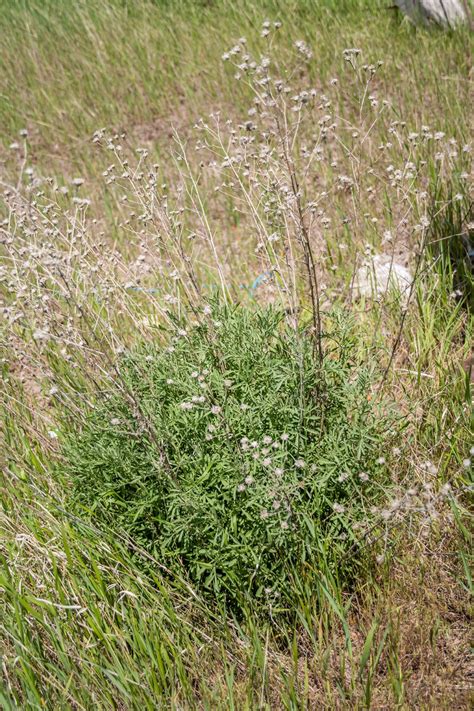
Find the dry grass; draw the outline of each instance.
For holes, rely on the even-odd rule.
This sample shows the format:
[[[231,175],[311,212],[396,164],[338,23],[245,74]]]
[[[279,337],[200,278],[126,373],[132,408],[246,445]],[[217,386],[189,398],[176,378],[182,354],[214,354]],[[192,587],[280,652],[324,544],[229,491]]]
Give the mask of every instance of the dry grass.
[[[377,4],[354,0],[342,3],[280,2],[136,3],[85,1],[60,7],[33,0],[6,3],[0,22],[3,69],[0,89],[2,217],[1,234],[2,342],[2,546],[0,634],[4,648],[0,704],[6,708],[235,709],[468,709],[472,706],[473,670],[469,647],[472,585],[469,574],[471,469],[463,463],[472,447],[471,391],[465,365],[472,351],[472,274],[455,255],[461,232],[472,239],[470,133],[471,39],[468,33],[415,32]],[[352,313],[359,353],[373,369],[372,398],[389,397],[406,426],[400,439],[386,444],[401,448],[391,467],[392,480],[374,530],[364,535],[370,554],[363,577],[351,590],[323,577],[293,626],[283,629],[250,618],[241,626],[193,594],[183,581],[154,568],[143,576],[143,555],[106,526],[99,532],[69,511],[69,483],[56,476],[61,454],[54,433],[83,418],[98,390],[113,386],[117,354],[141,341],[159,341],[175,310],[181,315],[203,308],[216,286],[227,299],[250,306],[280,302],[308,328],[318,330],[311,287],[318,283],[323,327],[328,328],[334,302]],[[293,94],[315,87],[317,98],[307,114],[274,110],[263,97],[263,115],[247,114],[262,88],[232,79],[235,72],[219,59],[244,34],[257,61],[271,49],[260,33],[265,19],[285,22],[270,44],[276,72],[292,83]],[[397,293],[359,300],[353,290],[354,270],[374,251],[389,254],[418,274],[406,313]],[[303,38],[314,50],[312,59],[293,68],[294,41]],[[303,204],[318,203],[299,218],[297,190],[291,195],[293,165],[301,181]],[[273,149],[271,161],[256,159],[248,136]],[[346,47],[363,47],[363,57],[351,64],[342,55]],[[308,145],[325,149],[321,162],[308,157]],[[329,111],[335,127],[325,133],[318,123]],[[385,61],[369,79],[361,65]],[[272,122],[276,116],[289,122],[280,135]],[[308,244],[316,258],[314,269],[307,269]],[[253,287],[258,276],[271,270],[274,275]],[[400,506],[413,488],[413,504]],[[195,130],[201,116],[209,128]],[[92,133],[107,126],[94,143]],[[220,111],[219,125],[209,114]]]

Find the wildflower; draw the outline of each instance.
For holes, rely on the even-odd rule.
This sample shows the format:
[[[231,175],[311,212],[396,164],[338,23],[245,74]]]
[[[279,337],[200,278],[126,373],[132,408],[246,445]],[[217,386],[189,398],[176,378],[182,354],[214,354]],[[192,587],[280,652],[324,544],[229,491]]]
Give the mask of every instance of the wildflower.
[[[57,439],[58,437],[58,436],[57,432],[53,430],[49,430],[48,432],[48,436],[52,439]]]
[[[211,424],[210,423],[207,427],[207,430],[210,432],[215,432],[216,430],[216,429],[215,425]]]
[[[272,505],[274,510],[279,510],[281,506],[281,502],[277,500],[274,500]]]
[[[258,448],[258,442],[256,441],[252,441],[250,446],[255,449],[256,448]]]
[[[246,485],[249,486],[254,483],[254,478],[250,475],[248,475],[244,480]]]
[[[83,178],[78,177],[73,179],[72,184],[77,187],[81,186],[81,185],[85,182]]]
[[[384,457],[382,456],[376,460],[376,464],[380,465],[384,465],[386,461]]]
[[[470,448],[470,454],[474,456],[474,446]]]
[[[288,441],[289,437],[290,436],[286,433],[283,433],[281,436],[281,440],[284,441]]]
[[[233,381],[229,379],[225,379],[224,381],[224,385],[227,389],[228,388],[232,387],[233,383]]]
[[[211,408],[211,412],[213,415],[217,415],[221,413],[222,409],[221,407],[217,405],[213,405]]]
[[[205,438],[206,441],[211,441],[213,439],[213,435],[210,433],[206,433]]]
[[[269,513],[267,509],[263,509],[260,513],[260,518],[264,520],[268,518],[269,517]]]
[[[297,459],[295,462],[295,467],[301,469],[305,468],[306,464],[304,460],[302,459]]]
[[[449,495],[451,491],[451,486],[448,482],[441,487],[440,494],[445,497]]]
[[[287,530],[289,527],[288,522],[286,521],[282,521],[281,523],[281,527],[283,530]]]
[[[242,492],[245,491],[246,487],[244,483],[240,483],[237,488],[238,492]]]
[[[191,373],[191,377],[194,378],[198,378],[199,374],[198,371],[194,371]]]
[[[47,340],[50,336],[48,332],[44,330],[40,329],[38,329],[34,331],[33,335],[33,339],[36,340]]]
[[[263,440],[263,444],[268,445],[272,443],[272,438],[269,436],[264,436],[262,442]]]
[[[344,472],[339,475],[337,480],[341,483],[345,481],[349,478],[349,474],[348,472]]]
[[[396,447],[394,447],[393,446],[392,451],[393,456],[397,457],[398,456],[402,453],[401,452],[400,448]]]
[[[312,52],[305,42],[303,40],[299,40],[294,43],[294,45],[300,54],[308,60],[312,58]]]
[[[192,402],[189,402],[185,401],[180,404],[181,409],[185,410],[189,410],[193,409],[194,406]]]
[[[28,130],[26,129],[22,129],[19,131],[19,135],[23,138],[26,138],[28,135]]]
[[[119,425],[121,422],[122,421],[118,418],[113,418],[110,420],[110,424],[114,426]]]
[[[48,394],[51,396],[53,396],[58,393],[58,387],[56,386],[52,386],[49,391]]]
[[[168,378],[166,382],[169,386],[170,385],[174,384],[174,380],[170,378]]]
[[[369,476],[366,472],[363,472],[359,473],[359,479],[364,482],[365,482],[369,480]]]
[[[263,459],[262,463],[264,467],[270,466],[270,465],[272,461],[270,457],[267,457]]]
[[[283,475],[284,471],[282,468],[278,467],[276,469],[275,467],[274,473],[277,477],[281,477]]]
[[[250,407],[250,406],[244,403],[243,402],[240,406],[240,408],[242,411],[246,411],[251,408]]]
[[[345,507],[337,502],[333,504],[333,509],[335,513],[341,514],[345,512]]]
[[[471,460],[468,458],[467,458],[463,460],[463,467],[467,469],[470,468],[471,464]]]

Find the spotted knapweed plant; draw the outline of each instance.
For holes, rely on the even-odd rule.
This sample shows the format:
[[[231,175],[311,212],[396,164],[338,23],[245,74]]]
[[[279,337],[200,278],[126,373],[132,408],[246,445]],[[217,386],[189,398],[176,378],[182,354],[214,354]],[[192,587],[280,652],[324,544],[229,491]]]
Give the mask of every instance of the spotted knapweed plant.
[[[347,582],[354,573],[358,544],[371,519],[370,506],[380,499],[388,482],[387,465],[381,454],[396,420],[370,401],[372,373],[356,359],[348,317],[335,313],[327,340],[328,356],[321,367],[308,335],[289,326],[284,312],[270,308],[253,311],[240,307],[215,307],[193,327],[176,322],[165,347],[149,343],[123,354],[119,366],[120,386],[102,394],[82,426],[66,433],[64,448],[76,509],[114,527],[148,550],[165,566],[188,577],[195,586],[215,598],[238,606],[250,600],[257,604],[291,607],[291,579],[296,576],[308,580],[329,569]]]

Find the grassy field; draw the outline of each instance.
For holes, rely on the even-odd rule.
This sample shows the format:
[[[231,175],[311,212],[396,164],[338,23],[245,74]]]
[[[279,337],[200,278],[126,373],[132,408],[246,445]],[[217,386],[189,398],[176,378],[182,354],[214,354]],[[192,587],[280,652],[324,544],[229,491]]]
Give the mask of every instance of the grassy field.
[[[468,251],[474,248],[471,157],[472,37],[464,27],[454,32],[413,28],[382,0],[168,0],[4,0],[0,15],[0,283],[2,311],[0,621],[2,653],[2,709],[468,709],[472,703],[472,662],[469,646],[472,605],[472,361],[474,285]],[[381,256],[393,275],[394,264],[410,269],[411,283],[362,294],[360,269],[370,272]]]

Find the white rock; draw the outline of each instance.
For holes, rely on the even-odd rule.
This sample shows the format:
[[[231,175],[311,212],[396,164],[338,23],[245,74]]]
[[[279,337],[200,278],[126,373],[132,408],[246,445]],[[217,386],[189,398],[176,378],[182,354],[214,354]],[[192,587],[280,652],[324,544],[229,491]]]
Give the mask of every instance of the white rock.
[[[407,301],[413,280],[411,273],[406,267],[392,260],[391,255],[375,255],[365,261],[363,265],[357,270],[354,280],[353,288],[355,297],[360,297],[377,298],[392,289],[399,291],[403,301]]]
[[[467,17],[465,7],[462,0],[395,0],[395,5],[401,9],[413,22],[417,23],[427,24],[431,22],[447,27],[453,27],[456,25],[467,21]]]

